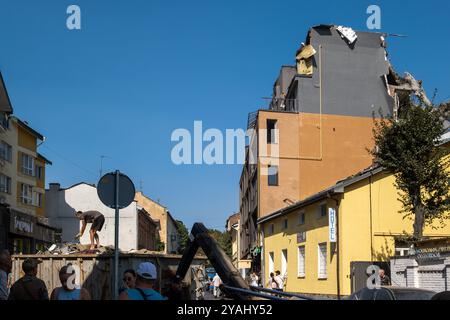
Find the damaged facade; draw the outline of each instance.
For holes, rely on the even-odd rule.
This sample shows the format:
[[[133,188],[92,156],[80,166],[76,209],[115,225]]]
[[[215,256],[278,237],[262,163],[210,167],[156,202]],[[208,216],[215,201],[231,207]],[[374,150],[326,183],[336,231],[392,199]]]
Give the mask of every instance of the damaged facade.
[[[372,131],[374,126],[373,119],[380,111],[386,116],[395,116],[397,109],[396,89],[400,83],[387,58],[385,34],[369,32],[357,32],[330,25],[321,25],[309,29],[306,40],[295,54],[296,65],[283,66],[273,88],[273,95],[268,109],[262,109],[249,115],[248,127],[254,130],[259,139],[253,139],[249,148],[256,148],[257,165],[249,164],[248,156],[240,178],[240,259],[253,260],[253,268],[258,269],[260,264],[263,233],[258,234],[257,221],[262,218],[280,209],[302,200],[332,185],[338,181],[370,166],[373,161],[367,150],[374,147]],[[279,149],[278,159],[271,157],[271,150],[274,146]],[[267,138],[259,136],[262,129],[267,129]]]

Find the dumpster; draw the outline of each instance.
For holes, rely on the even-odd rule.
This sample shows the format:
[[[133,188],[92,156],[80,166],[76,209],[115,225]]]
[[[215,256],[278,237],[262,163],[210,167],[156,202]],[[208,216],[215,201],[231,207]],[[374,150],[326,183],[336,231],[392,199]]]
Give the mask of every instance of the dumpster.
[[[54,288],[61,286],[59,278],[59,270],[65,265],[71,263],[76,272],[76,285],[86,289],[89,291],[93,300],[109,300],[113,298],[114,254],[71,254],[65,255],[37,254],[35,255],[16,255],[12,256],[13,264],[11,279],[13,283],[23,276],[22,265],[23,261],[28,258],[33,258],[38,259],[43,262],[38,266],[38,277],[44,281],[50,294]],[[163,295],[167,294],[170,288],[171,281],[174,277],[181,258],[181,255],[165,254],[155,252],[142,254],[136,253],[120,253],[119,265],[120,283],[121,284],[123,272],[128,269],[132,269],[136,270],[138,265],[143,262],[151,262],[155,264],[158,274],[158,278],[156,284],[158,288]],[[196,281],[195,276],[199,272],[204,274],[204,271],[207,258],[203,256],[196,256],[193,261],[191,267],[191,272],[188,272],[183,282],[184,287],[189,288],[191,297],[195,298],[200,282]]]

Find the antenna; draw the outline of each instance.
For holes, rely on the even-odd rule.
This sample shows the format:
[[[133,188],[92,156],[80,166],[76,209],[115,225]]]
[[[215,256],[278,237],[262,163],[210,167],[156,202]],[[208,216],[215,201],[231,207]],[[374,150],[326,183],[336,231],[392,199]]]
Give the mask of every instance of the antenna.
[[[143,180],[140,180],[139,185],[140,191],[142,194],[143,190]]]
[[[103,159],[107,158],[111,158],[110,157],[105,155],[101,155],[100,158],[100,171],[99,169],[100,174],[100,178],[102,177],[103,173]]]

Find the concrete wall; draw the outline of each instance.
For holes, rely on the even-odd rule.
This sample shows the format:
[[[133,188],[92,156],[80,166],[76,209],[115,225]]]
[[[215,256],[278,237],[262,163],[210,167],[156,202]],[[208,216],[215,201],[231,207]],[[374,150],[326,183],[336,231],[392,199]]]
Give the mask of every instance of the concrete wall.
[[[437,292],[448,291],[450,287],[450,253],[441,254],[442,259],[430,261],[421,261],[412,256],[395,257],[391,259],[391,279],[393,284],[406,287],[413,287],[431,290]]]
[[[100,211],[105,217],[105,223],[101,232],[99,232],[100,244],[104,246],[114,245],[114,220],[115,214],[114,210],[105,206],[98,197],[97,190],[94,186],[84,183],[82,183],[66,189],[60,189],[59,184],[50,184],[50,188],[46,192],[46,216],[49,217],[51,224],[63,230],[62,237],[62,242],[75,242],[74,237],[79,231],[82,223],[74,216],[75,212],[79,210],[83,211],[92,210]],[[134,202],[126,208],[120,210],[120,220],[119,224],[120,232],[120,239],[119,246],[121,250],[127,251],[138,248],[138,219],[136,202]],[[86,244],[90,243],[89,234],[90,225],[89,223],[84,234],[80,241],[81,243]]]
[[[326,28],[311,28],[310,33],[310,44],[315,48],[316,53],[313,57],[313,77],[303,76],[297,76],[294,80],[287,98],[294,98],[299,100],[297,112],[319,113],[320,99],[320,93],[322,93],[323,107],[323,113],[328,114],[367,117],[372,117],[372,112],[377,112],[381,108],[386,114],[391,114],[394,102],[393,98],[388,94],[384,76],[388,74],[388,65],[385,48],[382,46],[381,33],[357,32],[358,38],[354,46],[350,46],[343,40],[335,29]]]

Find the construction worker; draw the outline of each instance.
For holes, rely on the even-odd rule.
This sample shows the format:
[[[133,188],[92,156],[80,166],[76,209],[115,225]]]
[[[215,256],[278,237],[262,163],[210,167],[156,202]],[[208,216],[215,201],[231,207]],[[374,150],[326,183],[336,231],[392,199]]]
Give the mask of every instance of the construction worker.
[[[104,215],[97,211],[92,210],[84,212],[78,211],[75,213],[76,217],[82,221],[82,225],[81,230],[75,237],[78,241],[83,235],[86,228],[87,223],[92,223],[90,230],[90,250],[92,250],[99,246],[99,237],[97,233],[101,231],[103,227],[105,220]],[[96,245],[94,245],[94,240],[95,238]]]

